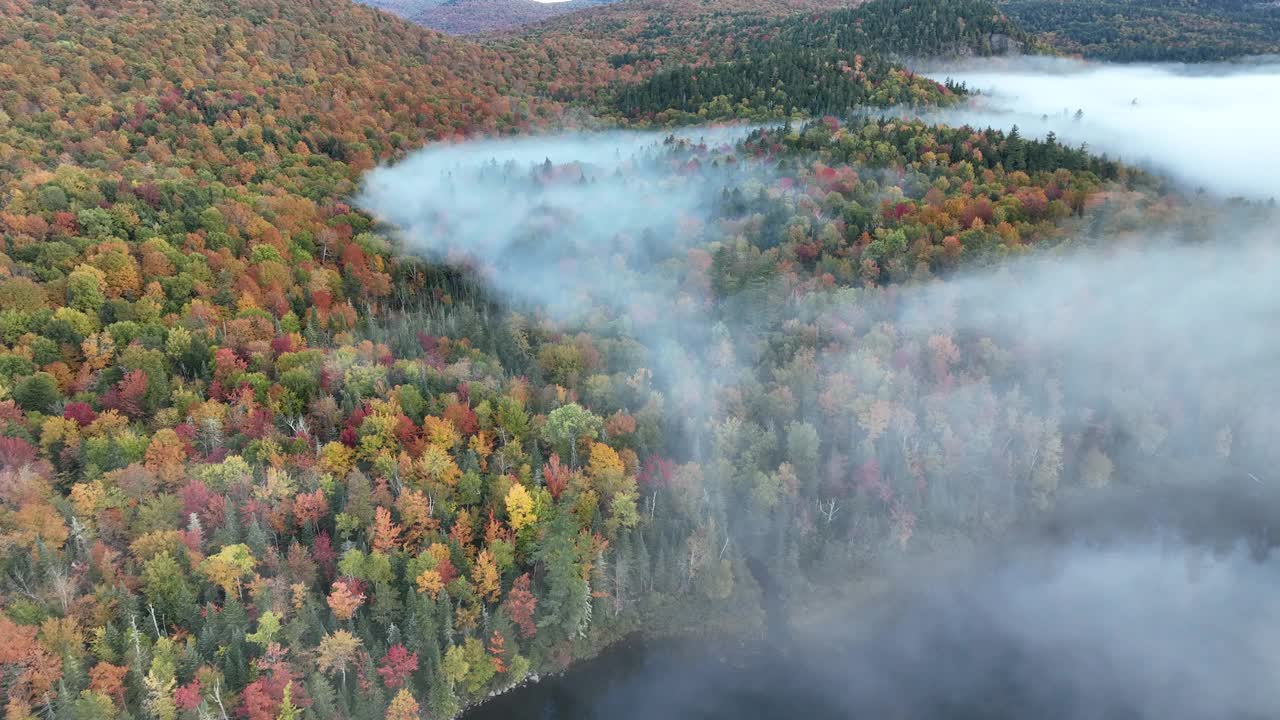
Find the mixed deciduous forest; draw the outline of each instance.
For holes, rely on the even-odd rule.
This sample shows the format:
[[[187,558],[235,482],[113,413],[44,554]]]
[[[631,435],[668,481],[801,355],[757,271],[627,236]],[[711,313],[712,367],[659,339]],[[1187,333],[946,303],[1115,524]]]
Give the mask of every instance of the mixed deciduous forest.
[[[532,675],[562,669],[635,632],[766,633],[766,576],[788,597],[812,597],[878,559],[967,537],[994,537],[1052,510],[1058,501],[1205,461],[1274,467],[1277,409],[1248,401],[1255,378],[1215,377],[1203,386],[1152,358],[1151,348],[1100,355],[1133,394],[1090,393],[1062,355],[1099,313],[1091,290],[1041,311],[1061,336],[983,330],[1022,327],[1024,307],[980,308],[962,292],[970,272],[1036,283],[1036,260],[1101,246],[1120,255],[1153,239],[1201,247],[1216,226],[1273,223],[1274,209],[1255,202],[1220,203],[1053,136],[932,124],[901,113],[963,103],[970,90],[911,72],[902,57],[1071,52],[1145,58],[1140,46],[1083,28],[1045,34],[1068,4],[872,1],[853,9],[821,12],[810,3],[619,2],[480,41],[445,36],[345,0],[193,0],[189,2],[6,0],[0,3],[0,628],[5,717],[68,720],[297,720],[446,718]],[[566,156],[449,167],[432,178],[451,194],[417,198],[405,224],[360,208],[362,177],[417,150],[470,137],[728,120],[779,121],[720,140],[657,134],[608,165]],[[514,244],[547,265],[484,264],[451,209],[482,187],[537,205]],[[608,249],[563,239],[595,214],[560,199],[666,196],[697,198],[660,229],[592,226]],[[1219,16],[1258,30],[1202,51],[1219,9],[1194,23],[1163,9],[1175,58],[1200,59],[1265,47],[1265,11],[1224,3]],[[601,276],[636,293],[624,303],[598,283],[562,288],[577,310],[563,316],[517,290],[545,268],[562,277]],[[1136,315],[1106,326],[1110,338],[1142,335]],[[1002,319],[976,328],[948,319],[970,312]],[[423,254],[416,231],[445,239]]]

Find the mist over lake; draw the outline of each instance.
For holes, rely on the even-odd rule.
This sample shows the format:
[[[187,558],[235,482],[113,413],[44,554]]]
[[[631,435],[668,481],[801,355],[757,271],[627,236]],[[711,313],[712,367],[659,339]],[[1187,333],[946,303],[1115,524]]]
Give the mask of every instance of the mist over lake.
[[[638,720],[654,717],[703,718],[915,718],[1088,720],[1192,720],[1209,716],[1242,720],[1271,717],[1280,709],[1280,697],[1270,680],[1279,669],[1276,604],[1270,600],[1280,588],[1275,560],[1259,561],[1241,541],[1214,548],[1191,546],[1171,536],[1166,540],[1030,547],[984,562],[960,561],[934,574],[908,573],[895,579],[895,589],[882,597],[842,607],[837,596],[821,616],[794,621],[805,630],[779,644],[729,644],[691,637],[623,643],[580,667],[501,696],[466,716],[470,720],[517,718]]]

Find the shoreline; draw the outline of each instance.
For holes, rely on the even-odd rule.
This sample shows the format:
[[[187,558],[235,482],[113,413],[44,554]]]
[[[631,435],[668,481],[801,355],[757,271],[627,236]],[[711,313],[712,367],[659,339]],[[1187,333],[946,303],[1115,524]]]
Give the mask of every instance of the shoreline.
[[[495,701],[514,692],[531,689],[545,682],[561,679],[574,674],[586,672],[587,668],[599,665],[602,659],[608,659],[612,656],[646,652],[656,646],[669,643],[691,642],[701,640],[710,648],[715,648],[713,655],[722,662],[729,663],[730,659],[727,648],[734,647],[740,650],[762,642],[765,638],[751,638],[749,633],[728,633],[720,629],[710,630],[695,624],[680,628],[668,628],[656,630],[635,630],[605,643],[589,654],[574,659],[566,667],[556,670],[532,671],[522,679],[501,689],[492,690],[481,699],[464,705],[450,720],[473,717]]]

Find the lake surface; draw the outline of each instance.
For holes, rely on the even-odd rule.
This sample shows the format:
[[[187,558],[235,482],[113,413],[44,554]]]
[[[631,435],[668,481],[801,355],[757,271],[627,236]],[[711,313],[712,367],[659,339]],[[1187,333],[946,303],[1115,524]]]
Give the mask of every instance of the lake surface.
[[[714,650],[702,641],[669,639],[649,641],[633,638],[611,648],[595,659],[574,666],[563,675],[551,676],[498,697],[464,715],[466,720],[507,720],[521,718],[544,720],[638,720],[642,718],[700,718],[708,720],[738,718],[843,717],[838,708],[829,705],[815,687],[805,687],[796,674],[787,670],[783,655],[758,648],[741,650],[741,654]]]
[[[979,564],[980,568],[915,577],[873,607],[851,605],[841,610],[837,597],[823,619],[807,618],[801,633],[769,648],[721,648],[695,640],[627,641],[559,676],[512,691],[470,711],[466,720],[590,720],[787,718],[954,719],[1130,720],[1280,717],[1280,698],[1275,685],[1280,666],[1280,566],[1239,544],[1211,550],[1172,539],[1100,546],[1078,544],[1038,550]]]

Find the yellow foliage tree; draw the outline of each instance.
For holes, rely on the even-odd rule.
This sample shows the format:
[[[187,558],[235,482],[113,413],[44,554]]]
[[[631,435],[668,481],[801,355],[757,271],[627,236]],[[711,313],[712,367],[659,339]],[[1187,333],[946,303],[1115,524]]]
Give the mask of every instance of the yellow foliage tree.
[[[406,487],[397,499],[397,504],[402,520],[406,527],[406,532],[403,537],[404,545],[408,547],[416,547],[425,537],[427,533],[433,530],[438,526],[438,522],[432,516],[433,505],[429,496],[424,493]]]
[[[167,553],[178,559],[185,558],[188,554],[188,549],[183,540],[183,536],[177,530],[156,530],[144,534],[130,544],[130,553],[142,563],[158,555]]]
[[[429,444],[446,451],[450,450],[460,442],[461,436],[451,420],[428,416],[423,419],[423,434]]]
[[[199,569],[209,580],[223,588],[227,596],[239,595],[241,580],[251,572],[257,563],[248,546],[244,544],[223,546],[220,552],[207,558],[200,564]]]
[[[609,490],[614,488],[625,476],[625,466],[617,452],[604,443],[596,442],[591,445],[588,473],[597,489],[607,496],[612,494]]]
[[[88,483],[78,483],[71,488],[70,495],[72,506],[77,516],[83,519],[91,519],[97,512],[106,495],[104,484],[101,479]]]
[[[401,688],[393,698],[385,714],[385,720],[419,720],[420,714],[420,708],[418,703],[406,688]]]
[[[536,522],[537,518],[533,511],[534,503],[533,499],[524,486],[518,483],[513,483],[505,498],[505,503],[510,525],[517,531],[530,524]]]
[[[427,446],[415,464],[415,470],[426,479],[450,486],[456,485],[461,473],[453,459],[446,450],[435,444]]]
[[[318,464],[321,470],[338,478],[345,477],[353,465],[354,459],[354,450],[339,442],[334,441],[326,444],[321,450]]]
[[[490,550],[486,549],[479,553],[473,571],[473,581],[478,592],[489,602],[496,602],[500,595],[501,587],[498,569],[494,558]]]
[[[322,672],[340,671],[344,689],[345,687],[346,669],[355,661],[361,646],[361,641],[346,630],[339,630],[324,637],[317,648],[316,655],[317,665]]]
[[[102,332],[89,335],[81,344],[81,353],[84,358],[84,366],[91,370],[103,369],[110,364],[114,355],[114,341],[108,333]]]
[[[51,417],[45,420],[41,428],[40,444],[47,453],[53,446],[60,444],[66,448],[78,448],[80,444],[80,426],[76,421],[60,417]]]
[[[449,546],[443,543],[437,542],[431,545],[427,551],[428,555],[434,560],[437,565],[442,562],[449,559],[451,555]]]
[[[84,434],[89,437],[110,437],[116,435],[129,427],[129,420],[113,409],[98,414],[97,418],[84,429]]]
[[[392,453],[398,446],[396,431],[398,419],[397,415],[391,414],[391,410],[398,412],[398,408],[392,403],[377,403],[373,413],[364,418],[360,427],[359,455],[363,458],[371,461],[384,453]]]
[[[487,460],[493,451],[493,441],[491,436],[484,431],[480,431],[475,435],[470,438],[469,447],[477,456],[482,471],[487,470]]]
[[[70,535],[62,516],[55,507],[43,499],[35,499],[22,504],[16,513],[9,516],[8,523],[12,528],[12,533],[6,538],[0,535],[0,543],[7,541],[14,542],[23,547],[31,549],[34,556],[41,545],[45,548],[60,549]]]
[[[439,573],[433,569],[429,569],[422,572],[416,579],[417,588],[419,592],[428,594],[434,599],[444,587],[443,579]]]

